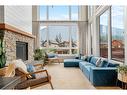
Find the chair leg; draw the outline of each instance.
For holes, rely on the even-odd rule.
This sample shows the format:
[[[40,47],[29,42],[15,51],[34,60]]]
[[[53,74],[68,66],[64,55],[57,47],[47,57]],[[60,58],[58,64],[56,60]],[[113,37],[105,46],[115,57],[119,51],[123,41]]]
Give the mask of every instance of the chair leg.
[[[54,89],[51,81],[49,81],[51,88]]]
[[[52,89],[54,89],[51,81],[49,78],[48,71],[46,69],[46,75],[47,73],[48,80]]]

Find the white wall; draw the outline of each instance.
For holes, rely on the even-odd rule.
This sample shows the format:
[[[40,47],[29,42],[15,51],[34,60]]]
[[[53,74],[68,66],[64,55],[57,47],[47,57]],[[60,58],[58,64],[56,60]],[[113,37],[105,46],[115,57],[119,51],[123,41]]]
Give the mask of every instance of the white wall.
[[[4,14],[4,19],[5,17],[4,21],[5,23],[13,26],[23,31],[28,32],[32,34],[32,6],[4,6],[4,11],[5,9]]]
[[[0,6],[0,23],[3,23],[4,21],[4,6]]]

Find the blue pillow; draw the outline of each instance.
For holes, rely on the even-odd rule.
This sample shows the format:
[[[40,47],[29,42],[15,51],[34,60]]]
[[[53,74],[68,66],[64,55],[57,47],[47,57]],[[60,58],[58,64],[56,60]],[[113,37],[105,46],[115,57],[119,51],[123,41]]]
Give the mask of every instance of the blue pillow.
[[[116,64],[110,63],[109,62],[108,67],[116,67],[120,65],[118,64]]]
[[[54,54],[48,54],[48,58],[53,58],[57,55]]]
[[[90,61],[93,56],[87,56],[87,59],[86,57],[85,61],[90,62]]]
[[[75,59],[79,59],[79,57],[75,57]]]
[[[108,63],[109,64],[107,60],[103,60],[98,66],[99,67],[108,67]]]
[[[29,64],[25,65],[27,66],[27,71],[31,73],[36,71],[35,70],[35,69],[33,65]],[[30,75],[33,77],[31,78],[35,78],[36,77],[35,74]]]
[[[90,63],[93,63],[91,64],[96,65],[96,63],[98,59],[97,57],[91,57]]]

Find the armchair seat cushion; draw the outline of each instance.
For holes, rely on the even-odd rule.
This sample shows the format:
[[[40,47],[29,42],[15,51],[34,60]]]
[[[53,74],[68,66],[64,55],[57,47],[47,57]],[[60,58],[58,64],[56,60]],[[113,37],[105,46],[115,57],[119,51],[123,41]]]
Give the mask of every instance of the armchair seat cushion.
[[[38,78],[38,79],[33,79],[31,80],[30,78],[29,80],[25,80],[25,81],[23,81],[17,85],[16,85],[16,87],[15,87],[16,89],[25,89],[29,87],[36,86],[36,85],[42,84],[42,83],[49,82],[49,80],[51,80],[51,76],[49,75],[48,77],[47,76],[45,76],[41,78]],[[49,78],[49,79],[48,79]]]

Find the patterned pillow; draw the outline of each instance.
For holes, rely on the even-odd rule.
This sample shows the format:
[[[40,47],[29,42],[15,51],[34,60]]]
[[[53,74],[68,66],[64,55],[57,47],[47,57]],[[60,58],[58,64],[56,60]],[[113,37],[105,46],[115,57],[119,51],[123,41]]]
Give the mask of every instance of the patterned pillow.
[[[15,64],[15,70],[17,68],[18,69],[24,73],[28,74],[26,73],[28,73],[26,65],[21,59],[17,59],[19,60],[13,60],[12,63]]]
[[[108,63],[109,64],[107,60],[102,60],[100,64],[99,63],[98,67],[108,67]]]
[[[88,56],[81,56],[81,60],[86,61],[87,57]]]

